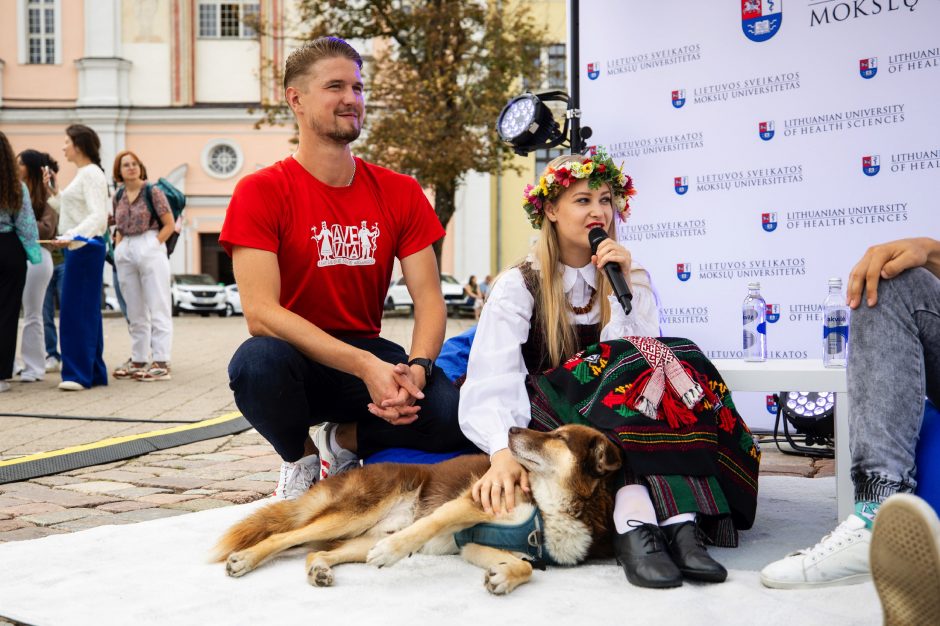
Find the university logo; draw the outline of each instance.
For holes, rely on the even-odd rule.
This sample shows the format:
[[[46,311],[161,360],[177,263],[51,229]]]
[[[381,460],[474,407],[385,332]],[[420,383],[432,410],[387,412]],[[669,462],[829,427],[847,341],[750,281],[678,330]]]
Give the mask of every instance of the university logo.
[[[778,408],[777,402],[772,394],[766,396],[766,408],[769,413],[773,415],[776,415]]]
[[[323,267],[341,264],[354,266],[361,265],[374,265],[376,246],[380,231],[377,223],[373,223],[371,228],[367,226],[367,222],[363,220],[360,225],[342,226],[338,224],[329,225],[323,220],[319,229],[315,226],[311,227],[311,239],[317,242],[317,251],[319,256],[318,267]]]
[[[759,122],[759,135],[762,140],[767,141],[773,138],[774,134],[774,121],[768,121],[764,122]]]
[[[860,59],[859,63],[859,71],[861,76],[865,79],[871,79],[876,75],[878,70],[877,65],[877,58]]]
[[[763,230],[767,232],[772,232],[776,230],[778,224],[777,219],[777,212],[770,212],[768,213],[762,213],[761,221]]]
[[[590,80],[595,80],[599,77],[600,73],[599,66],[599,62],[587,63],[587,75]]]
[[[689,190],[688,181],[686,176],[679,177],[674,177],[674,186],[675,190],[678,195],[683,195]]]
[[[773,37],[779,31],[782,21],[782,0],[742,0],[741,18],[743,32],[748,39],[755,42],[763,42]]]
[[[679,280],[683,282],[688,281],[691,276],[691,269],[692,267],[690,263],[678,263],[676,272]]]
[[[880,170],[880,159],[879,155],[873,155],[869,156],[863,156],[862,161],[862,169],[864,174],[871,177],[877,175]]]
[[[686,99],[685,89],[681,89],[679,90],[672,90],[671,95],[672,104],[676,109],[680,108],[685,105]]]
[[[765,316],[766,322],[771,323],[776,323],[780,318],[780,308],[779,304],[765,304]]]

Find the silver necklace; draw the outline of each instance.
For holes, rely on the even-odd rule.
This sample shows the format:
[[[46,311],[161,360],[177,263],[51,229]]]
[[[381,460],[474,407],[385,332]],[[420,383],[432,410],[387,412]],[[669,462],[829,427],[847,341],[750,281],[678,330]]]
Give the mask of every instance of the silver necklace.
[[[353,171],[347,184],[346,185],[347,187],[352,185],[356,172],[356,162],[354,157],[353,160]]]

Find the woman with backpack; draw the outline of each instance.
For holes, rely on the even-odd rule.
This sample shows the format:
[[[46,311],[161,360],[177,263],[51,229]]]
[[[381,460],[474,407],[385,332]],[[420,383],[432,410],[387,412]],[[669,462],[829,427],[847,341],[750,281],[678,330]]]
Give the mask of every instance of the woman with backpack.
[[[116,185],[120,185],[113,199],[115,226],[114,245],[114,261],[127,309],[128,326],[131,338],[131,358],[112,373],[116,379],[132,379],[144,382],[170,379],[170,357],[173,331],[171,314],[170,271],[166,242],[175,231],[173,214],[165,194],[160,188],[147,182],[146,168],[134,152],[126,150],[118,154],[113,164],[113,177]]]

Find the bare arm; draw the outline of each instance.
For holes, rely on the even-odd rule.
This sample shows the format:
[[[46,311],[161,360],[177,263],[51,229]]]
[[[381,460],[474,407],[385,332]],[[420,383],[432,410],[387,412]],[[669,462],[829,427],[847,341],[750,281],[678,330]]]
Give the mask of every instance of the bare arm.
[[[414,313],[415,321],[413,329],[410,358],[422,357],[434,360],[440,352],[446,330],[446,308],[441,291],[437,261],[432,246],[428,247],[401,260],[401,264],[406,285],[414,303]],[[419,365],[411,368],[413,376],[421,388],[425,386],[424,371]]]
[[[157,235],[159,243],[164,243],[168,240],[175,230],[175,224],[172,212],[166,212],[160,218],[161,226]]]
[[[277,257],[274,253],[252,248],[236,246],[233,250],[233,269],[239,289],[245,318],[251,335],[275,337],[285,340],[314,361],[358,377],[366,384],[373,402],[369,409],[376,415],[393,423],[403,419],[413,421],[416,408],[388,409],[378,407],[385,401],[397,398],[402,387],[409,393],[423,398],[421,391],[409,381],[399,382],[392,365],[365,351],[351,346],[333,337],[302,317],[282,307],[279,300],[281,284]]]
[[[870,247],[860,261],[854,266],[849,275],[847,293],[847,302],[853,310],[861,303],[862,291],[866,293],[868,306],[874,306],[877,302],[877,288],[880,279],[890,279],[911,268],[924,267],[936,276],[940,278],[940,241],[925,237],[896,240]]]

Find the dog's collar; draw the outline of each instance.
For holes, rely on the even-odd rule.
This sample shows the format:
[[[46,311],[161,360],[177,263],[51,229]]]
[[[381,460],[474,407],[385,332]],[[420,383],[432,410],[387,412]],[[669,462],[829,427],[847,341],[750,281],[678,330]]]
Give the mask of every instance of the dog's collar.
[[[544,521],[537,507],[533,507],[533,512],[527,520],[515,525],[507,525],[492,523],[483,523],[458,531],[454,536],[458,549],[467,544],[473,543],[514,552],[524,553],[536,569],[544,569],[546,565],[558,565],[548,551],[544,536]]]

